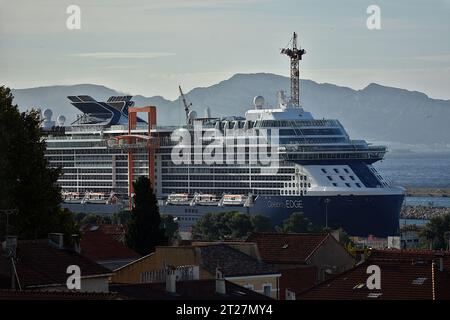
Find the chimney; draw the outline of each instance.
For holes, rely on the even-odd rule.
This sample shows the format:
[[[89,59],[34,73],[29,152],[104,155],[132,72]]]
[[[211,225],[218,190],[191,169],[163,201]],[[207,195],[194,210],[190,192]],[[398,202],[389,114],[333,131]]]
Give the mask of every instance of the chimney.
[[[216,289],[216,293],[223,295],[227,294],[226,293],[225,280],[223,276],[223,273],[221,268],[216,268],[216,279],[215,283]]]
[[[173,294],[176,293],[176,268],[173,266],[167,266],[166,271],[166,291]]]
[[[5,241],[2,244],[2,250],[6,255],[9,258],[15,258],[16,254],[17,246],[17,236],[7,236]]]
[[[48,236],[49,243],[59,249],[64,249],[64,235],[61,233],[49,233]]]
[[[285,296],[285,300],[296,300],[296,296],[294,291],[290,291],[289,289],[286,289]]]
[[[16,289],[16,275],[15,262],[17,246],[17,237],[15,236],[7,236],[5,241],[2,244],[2,251],[4,256],[11,261],[11,289],[14,290]]]
[[[78,234],[72,234],[72,240],[73,250],[78,253],[80,254],[81,253],[80,238]]]

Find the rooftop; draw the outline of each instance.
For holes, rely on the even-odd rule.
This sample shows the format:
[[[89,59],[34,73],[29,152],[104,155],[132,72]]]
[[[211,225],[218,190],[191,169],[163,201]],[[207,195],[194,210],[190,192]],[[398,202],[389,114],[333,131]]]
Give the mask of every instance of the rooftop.
[[[76,292],[68,291],[70,292],[52,291],[35,291],[31,290],[21,291],[4,290],[0,290],[0,300],[113,300],[120,299],[118,295],[114,293],[104,293],[82,292]]]
[[[16,257],[16,266],[18,277],[23,288],[38,286],[58,285],[65,284],[68,276],[66,272],[68,266],[73,265],[79,266],[82,271],[82,277],[93,276],[107,276],[112,272],[89,259],[72,250],[57,248],[46,240],[36,240],[18,241]],[[11,265],[9,260],[0,253],[0,288],[10,288],[11,283],[10,281]]]
[[[297,299],[304,300],[407,300],[419,300],[450,299],[450,271],[448,267],[440,271],[439,258],[435,254],[440,252],[422,251],[390,250],[373,250],[368,260],[337,276],[305,291],[297,293]],[[367,273],[367,266],[376,265],[380,268],[381,276],[381,289],[368,289],[366,282],[371,273]],[[446,259],[450,258],[449,252],[440,255]]]
[[[136,259],[140,257],[138,253],[130,249],[99,228],[95,230],[90,230],[83,232],[80,243],[81,249],[81,254],[95,261],[102,261],[128,259]]]
[[[181,300],[271,300],[271,298],[240,286],[225,280],[225,295],[216,292],[216,279],[211,279],[207,280],[202,280],[180,281],[176,283],[176,293],[171,293],[166,291],[166,283],[160,283],[135,284],[125,285],[110,285],[110,291],[115,292],[124,297],[129,299],[144,300],[148,299]]]
[[[286,263],[293,264],[305,264],[307,260],[311,255],[330,235],[326,233],[318,233],[316,234],[308,233],[253,233],[247,238],[247,242],[254,242],[257,244],[262,260],[268,263],[282,264]]]
[[[201,257],[202,267],[214,274],[217,267],[221,268],[225,277],[232,277],[254,275],[278,274],[278,271],[276,267],[258,260],[240,251],[225,244],[215,244],[211,245],[202,245],[198,247],[201,253]]]

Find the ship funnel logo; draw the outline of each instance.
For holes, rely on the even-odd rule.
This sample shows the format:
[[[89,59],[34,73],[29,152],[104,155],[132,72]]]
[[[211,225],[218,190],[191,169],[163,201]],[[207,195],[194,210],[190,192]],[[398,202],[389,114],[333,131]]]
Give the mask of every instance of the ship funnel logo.
[[[183,128],[178,129],[172,132],[171,140],[177,144],[172,148],[171,157],[172,162],[176,165],[237,165],[261,168],[262,172],[276,174],[279,167],[279,138],[278,129],[248,129],[232,127],[226,124],[223,130],[215,128],[204,128],[201,121],[195,121],[193,127],[194,131]]]

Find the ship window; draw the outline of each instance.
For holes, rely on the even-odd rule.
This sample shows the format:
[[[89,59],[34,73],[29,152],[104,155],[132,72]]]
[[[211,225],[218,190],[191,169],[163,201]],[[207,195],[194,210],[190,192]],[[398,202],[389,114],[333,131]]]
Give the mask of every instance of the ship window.
[[[337,183],[333,183],[333,186],[336,187],[339,185]]]
[[[361,185],[358,183],[356,183],[356,186],[359,188],[361,188]]]
[[[339,170],[336,168],[334,168],[334,171],[337,173],[339,173]]]
[[[345,181],[345,178],[343,176],[339,176],[341,180]]]
[[[348,169],[344,168],[344,171],[347,173],[349,173]]]
[[[350,183],[345,183],[347,187],[351,187]]]
[[[327,176],[327,177],[330,181],[334,181],[333,180],[331,176]]]
[[[354,176],[350,176],[352,175],[349,176],[351,180],[355,180]]]
[[[321,169],[323,173],[327,173],[327,171],[323,168]]]
[[[308,187],[311,187],[311,183],[308,183]]]

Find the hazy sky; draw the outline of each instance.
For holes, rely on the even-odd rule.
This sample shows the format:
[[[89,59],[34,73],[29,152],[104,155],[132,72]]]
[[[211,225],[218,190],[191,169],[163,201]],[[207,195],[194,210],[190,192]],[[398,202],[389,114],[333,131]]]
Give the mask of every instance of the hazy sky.
[[[270,72],[283,75],[289,75],[289,61],[278,50],[287,44],[293,31],[299,32],[301,46],[308,50],[301,64],[301,77],[320,82],[327,82],[359,89],[372,82],[424,92],[432,97],[450,99],[450,0],[340,0],[122,0],[0,0],[0,83],[16,88],[61,84],[96,83],[133,94],[160,95],[170,98],[178,97],[177,87],[180,83],[186,91],[198,86],[207,86],[228,78],[235,73]],[[375,4],[381,8],[381,30],[368,30],[366,26],[367,6]],[[68,15],[65,11],[69,5],[78,5],[81,9],[81,30],[70,30],[65,26]]]

